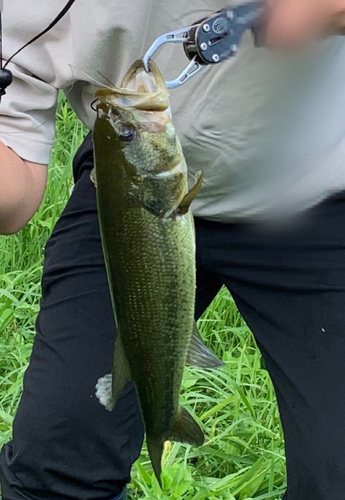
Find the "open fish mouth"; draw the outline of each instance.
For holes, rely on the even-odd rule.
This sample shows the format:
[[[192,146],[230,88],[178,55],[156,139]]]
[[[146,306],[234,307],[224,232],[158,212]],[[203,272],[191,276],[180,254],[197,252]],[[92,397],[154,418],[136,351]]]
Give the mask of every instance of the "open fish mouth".
[[[126,74],[121,84],[120,88],[113,88],[99,89],[96,93],[96,97],[114,106],[124,109],[133,109],[151,112],[163,112],[169,110],[169,93],[162,75],[155,63],[151,62],[150,72],[146,71],[142,60],[137,60],[131,67]]]

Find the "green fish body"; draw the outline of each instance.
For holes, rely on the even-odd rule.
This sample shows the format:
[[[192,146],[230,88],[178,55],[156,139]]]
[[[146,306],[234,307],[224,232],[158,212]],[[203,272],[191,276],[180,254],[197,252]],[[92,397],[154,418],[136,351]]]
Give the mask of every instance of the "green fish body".
[[[112,410],[127,381],[134,380],[145,426],[148,448],[156,476],[160,480],[163,447],[166,440],[174,440],[201,446],[204,440],[203,432],[188,412],[178,404],[183,373],[186,362],[206,367],[220,366],[220,362],[204,347],[197,333],[193,337],[196,284],[195,245],[193,219],[189,207],[201,184],[201,177],[192,191],[188,193],[186,163],[170,117],[168,91],[157,67],[152,64],[152,73],[146,74],[140,61],[129,70],[120,89],[106,89],[98,91],[97,117],[94,129],[95,171],[100,227],[108,277],[117,326],[113,373],[100,380],[97,386],[97,394],[103,405]]]

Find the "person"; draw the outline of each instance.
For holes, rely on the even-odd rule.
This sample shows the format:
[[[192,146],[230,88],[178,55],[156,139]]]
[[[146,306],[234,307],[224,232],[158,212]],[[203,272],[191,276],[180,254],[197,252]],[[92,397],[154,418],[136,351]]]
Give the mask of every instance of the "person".
[[[328,33],[333,33],[342,32],[345,27],[345,4],[344,0],[277,0],[273,2],[269,13],[266,34],[266,41],[268,44],[282,47],[298,46],[318,36]]]
[[[193,206],[196,227],[198,283],[196,317],[200,316],[223,285],[227,286],[255,336],[275,386],[285,435],[288,485],[284,500],[343,500],[345,488],[345,399],[343,390],[345,345],[344,322],[345,284],[345,124],[343,119],[345,58],[345,41],[336,37],[324,43],[315,51],[291,55],[255,48],[249,33],[237,57],[208,70],[171,94],[174,121],[183,146],[192,184],[196,172],[202,169],[205,183]],[[141,451],[144,430],[133,385],[128,384],[113,413],[106,412],[95,398],[95,381],[110,371],[116,332],[109,295],[98,226],[95,191],[89,175],[93,164],[92,138],[89,134],[74,159],[75,188],[45,250],[41,308],[36,325],[37,334],[20,404],[13,425],[13,439],[1,449],[0,465],[3,500],[125,499],[131,467]],[[224,6],[223,0],[194,0],[192,10],[186,1],[134,0],[130,2],[77,0],[66,16],[46,35],[23,51],[8,65],[15,78],[0,106],[0,233],[11,234],[23,227],[39,207],[45,189],[50,152],[54,141],[54,122],[58,89],[62,89],[79,118],[91,129],[96,115],[90,106],[101,74],[116,84],[128,68],[159,34],[185,26]],[[21,0],[3,5],[4,60],[51,22],[60,10],[55,0]],[[186,62],[182,51],[168,46],[156,60],[166,77],[174,76]]]

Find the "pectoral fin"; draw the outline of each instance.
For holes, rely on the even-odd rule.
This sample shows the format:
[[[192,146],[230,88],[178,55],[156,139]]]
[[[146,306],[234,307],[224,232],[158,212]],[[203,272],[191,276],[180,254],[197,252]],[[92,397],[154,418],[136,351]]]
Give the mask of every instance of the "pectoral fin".
[[[196,324],[195,323],[187,356],[186,365],[193,366],[204,369],[215,369],[224,367],[226,365],[218,358],[208,349],[204,343],[202,338],[199,332]]]
[[[203,180],[203,176],[201,172],[196,173],[196,182],[194,186],[183,199],[180,205],[179,206],[179,210],[178,210],[181,215],[187,214],[189,210],[192,203],[198,194],[202,186]]]
[[[109,374],[99,380],[96,386],[96,395],[100,402],[107,410],[112,411],[114,408],[117,400],[121,394],[126,383],[131,380],[131,376],[127,360],[123,348],[120,336],[118,336],[116,340],[115,347],[113,374]]]

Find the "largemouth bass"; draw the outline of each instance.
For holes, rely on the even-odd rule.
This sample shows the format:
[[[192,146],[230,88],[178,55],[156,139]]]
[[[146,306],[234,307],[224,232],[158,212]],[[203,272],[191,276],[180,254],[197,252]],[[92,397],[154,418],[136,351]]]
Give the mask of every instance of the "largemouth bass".
[[[112,376],[106,376],[97,383],[97,396],[107,409],[112,410],[126,383],[132,379],[135,385],[145,426],[148,449],[155,473],[160,482],[161,460],[165,440],[172,440],[200,446],[205,441],[202,430],[189,413],[179,405],[179,395],[184,368],[186,363],[208,368],[218,367],[223,365],[204,345],[194,325],[196,282],[195,249],[193,219],[189,208],[202,183],[201,175],[194,188],[188,192],[186,162],[171,119],[168,91],[163,78],[154,62],[149,73],[145,72],[142,62],[138,61],[130,68],[119,89],[102,89],[97,92],[97,117],[94,130],[95,166],[93,178],[96,185],[100,226],[106,266],[117,326],[113,371]]]

